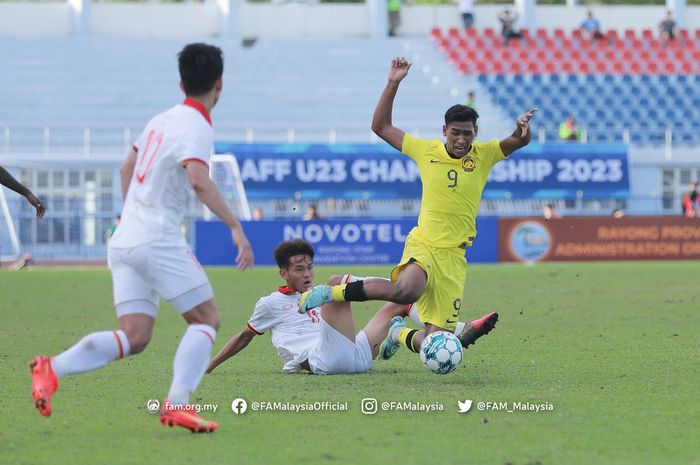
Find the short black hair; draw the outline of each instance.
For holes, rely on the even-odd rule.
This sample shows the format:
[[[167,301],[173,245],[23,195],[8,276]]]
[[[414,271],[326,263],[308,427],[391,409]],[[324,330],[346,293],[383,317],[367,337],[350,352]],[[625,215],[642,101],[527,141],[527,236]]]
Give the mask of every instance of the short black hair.
[[[178,55],[179,71],[184,90],[187,95],[196,96],[204,94],[210,91],[221,77],[223,73],[223,53],[220,48],[212,45],[201,43],[193,43],[185,46]]]
[[[463,122],[467,122],[471,121],[476,126],[479,115],[473,108],[461,104],[457,104],[449,108],[445,114],[445,126],[449,125],[453,121]]]
[[[289,261],[291,257],[298,255],[308,255],[313,261],[314,255],[314,250],[310,243],[302,239],[295,239],[282,242],[274,249],[274,256],[277,264],[280,269],[287,269],[289,266]]]

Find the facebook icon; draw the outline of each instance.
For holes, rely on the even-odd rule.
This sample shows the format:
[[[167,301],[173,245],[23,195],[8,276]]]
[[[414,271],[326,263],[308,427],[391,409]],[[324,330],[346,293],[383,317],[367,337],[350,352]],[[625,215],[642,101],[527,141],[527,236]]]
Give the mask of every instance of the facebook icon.
[[[242,414],[246,412],[247,410],[247,402],[242,398],[237,398],[233,400],[231,404],[231,408],[234,414]]]

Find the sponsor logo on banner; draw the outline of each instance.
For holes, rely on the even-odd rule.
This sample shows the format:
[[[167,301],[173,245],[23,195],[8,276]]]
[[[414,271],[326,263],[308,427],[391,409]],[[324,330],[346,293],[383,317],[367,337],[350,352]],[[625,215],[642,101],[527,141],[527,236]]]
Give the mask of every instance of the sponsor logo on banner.
[[[539,261],[546,257],[551,248],[552,242],[552,238],[548,228],[540,223],[533,221],[526,221],[516,225],[512,230],[508,242],[512,254],[518,259],[522,261]]]

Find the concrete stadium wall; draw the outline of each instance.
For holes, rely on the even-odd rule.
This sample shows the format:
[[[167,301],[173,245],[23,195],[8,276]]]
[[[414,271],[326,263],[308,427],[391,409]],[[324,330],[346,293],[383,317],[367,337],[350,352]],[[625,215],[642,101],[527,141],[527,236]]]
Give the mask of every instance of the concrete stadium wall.
[[[183,3],[179,4],[159,3],[96,3],[92,5],[91,24],[91,30],[98,35],[121,36],[187,37],[196,37],[218,35],[220,31],[220,23],[221,13],[216,3]]]
[[[73,30],[73,10],[67,2],[53,3],[37,3],[23,2],[19,3],[9,2],[1,2],[0,7],[0,35],[19,36],[69,36]]]
[[[87,9],[90,19],[89,29],[93,35],[127,36],[192,37],[218,36],[226,21],[217,2],[210,1],[202,3],[171,4],[165,3],[94,3]],[[289,3],[280,5],[240,2],[233,13],[239,17],[236,28],[241,37],[280,38],[291,37],[368,36],[371,27],[368,7],[364,4],[323,4]],[[73,9],[68,2],[50,3],[13,2],[0,2],[0,35],[21,36],[70,36],[75,29]],[[424,36],[434,27],[460,27],[462,21],[455,5],[408,5],[403,7],[399,35]],[[665,6],[596,6],[592,8],[604,28],[629,29],[656,28],[665,13]],[[588,6],[538,6],[534,13],[535,27],[573,29],[584,19]],[[476,8],[476,28],[490,27],[498,29],[497,15],[504,7],[500,5],[481,5]],[[678,20],[688,28],[700,27],[700,7],[686,7],[686,14]]]

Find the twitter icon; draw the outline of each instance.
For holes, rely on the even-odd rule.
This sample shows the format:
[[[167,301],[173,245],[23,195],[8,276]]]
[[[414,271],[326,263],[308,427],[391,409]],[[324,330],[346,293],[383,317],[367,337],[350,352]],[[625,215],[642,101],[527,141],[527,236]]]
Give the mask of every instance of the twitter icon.
[[[464,402],[457,400],[458,405],[459,413],[465,413],[469,412],[472,406],[472,400],[465,400]]]

